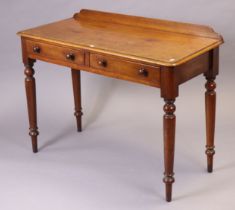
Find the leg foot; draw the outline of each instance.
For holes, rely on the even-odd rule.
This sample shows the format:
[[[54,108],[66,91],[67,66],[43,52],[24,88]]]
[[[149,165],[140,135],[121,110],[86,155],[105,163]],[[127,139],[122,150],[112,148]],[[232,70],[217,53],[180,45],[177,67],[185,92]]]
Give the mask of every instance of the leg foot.
[[[173,174],[171,175],[165,175],[164,179],[163,177],[163,182],[165,183],[166,197],[166,201],[170,202],[172,199],[172,184],[174,183],[174,179]]]
[[[39,133],[37,130],[30,129],[32,130],[29,132],[29,134],[31,137],[32,145],[32,149],[34,153],[37,153],[38,151],[37,137]]]

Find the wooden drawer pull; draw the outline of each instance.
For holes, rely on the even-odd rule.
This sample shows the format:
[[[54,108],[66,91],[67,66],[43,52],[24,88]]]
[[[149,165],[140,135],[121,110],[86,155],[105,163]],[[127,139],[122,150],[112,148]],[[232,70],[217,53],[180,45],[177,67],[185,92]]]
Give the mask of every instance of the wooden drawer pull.
[[[75,60],[75,55],[73,53],[69,53],[66,55],[66,59],[73,61]]]
[[[98,62],[98,66],[99,65],[103,67],[106,67],[107,65],[107,61],[105,60],[99,60]]]
[[[33,48],[33,52],[36,53],[38,53],[38,55],[41,51],[40,47],[38,46],[34,46]]]
[[[148,75],[148,71],[145,69],[139,69],[139,72],[138,70],[139,75],[141,75],[145,77],[149,76]]]

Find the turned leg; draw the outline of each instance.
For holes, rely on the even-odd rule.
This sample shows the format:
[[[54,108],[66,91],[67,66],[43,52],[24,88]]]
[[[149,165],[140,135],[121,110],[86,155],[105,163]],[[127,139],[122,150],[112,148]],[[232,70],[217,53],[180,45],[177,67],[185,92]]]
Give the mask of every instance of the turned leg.
[[[26,63],[25,61],[25,70],[24,72],[26,76],[25,80],[25,84],[27,100],[28,113],[29,121],[29,135],[31,136],[32,144],[32,148],[34,153],[38,152],[37,141],[37,137],[39,133],[38,130],[37,123],[37,119],[36,100],[36,87],[35,82],[33,65],[35,61],[36,60],[28,59]]]
[[[215,125],[215,121],[216,101],[216,91],[215,93],[216,84],[213,79],[206,78],[207,80],[206,84],[205,85],[206,89],[205,96],[205,101],[206,121],[206,146],[207,164],[207,168],[208,172],[212,172],[213,170],[213,155],[215,154],[214,145],[214,139]]]
[[[174,100],[165,100],[164,111],[165,113],[163,117],[164,140],[164,161],[165,169],[163,181],[165,183],[166,191],[166,201],[171,201],[172,197],[172,185],[174,181],[174,174],[173,170],[174,162],[174,157],[175,137],[175,130],[176,118],[174,114],[174,112],[176,108],[174,104]]]
[[[82,114],[83,116],[81,105],[81,89],[80,74],[80,70],[78,70],[72,69],[71,72],[72,72],[72,76],[73,92],[74,96],[75,110],[74,114],[76,118],[77,124],[77,129],[79,132],[82,131]]]

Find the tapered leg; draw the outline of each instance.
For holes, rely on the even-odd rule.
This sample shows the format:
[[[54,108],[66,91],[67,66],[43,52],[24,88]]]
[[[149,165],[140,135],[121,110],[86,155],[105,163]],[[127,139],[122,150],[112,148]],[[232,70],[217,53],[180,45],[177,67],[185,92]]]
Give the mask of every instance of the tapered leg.
[[[73,69],[71,70],[72,74],[72,78],[73,90],[74,96],[75,110],[74,114],[76,118],[77,124],[77,129],[80,133],[82,130],[82,118],[83,112],[82,114],[81,99],[81,89],[80,74],[80,70],[75,70]]]
[[[24,72],[26,77],[25,80],[25,84],[27,100],[28,113],[29,121],[29,135],[31,136],[32,144],[32,148],[34,153],[38,152],[37,140],[37,136],[39,135],[37,124],[37,119],[36,100],[36,87],[35,82],[33,65],[35,61],[35,60],[28,59],[28,60],[25,64],[25,70]]]
[[[206,89],[205,96],[205,101],[206,121],[206,146],[207,164],[207,168],[208,172],[212,172],[213,170],[213,155],[215,154],[214,145],[214,138],[215,126],[215,122],[216,102],[216,91],[215,93],[216,84],[214,81],[214,79],[208,79],[207,77],[207,81],[205,85]]]
[[[163,181],[165,183],[166,189],[166,201],[171,201],[172,197],[172,185],[174,181],[174,174],[173,170],[174,164],[174,157],[175,137],[175,130],[176,118],[174,114],[176,108],[174,104],[174,100],[165,100],[164,111],[165,113],[163,118],[164,140],[164,159],[165,171]]]

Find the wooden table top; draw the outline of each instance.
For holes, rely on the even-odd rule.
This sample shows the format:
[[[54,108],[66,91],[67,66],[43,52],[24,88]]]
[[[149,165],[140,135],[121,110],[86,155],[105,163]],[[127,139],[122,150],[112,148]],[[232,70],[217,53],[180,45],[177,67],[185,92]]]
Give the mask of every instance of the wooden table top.
[[[21,36],[57,44],[62,45],[85,49],[96,52],[103,52],[111,55],[115,55],[151,63],[157,65],[172,66],[176,66],[186,62],[218,46],[223,43],[223,38],[210,27],[206,26],[154,19],[117,14],[101,12],[89,10],[82,10],[71,18],[27,30],[17,33]]]

